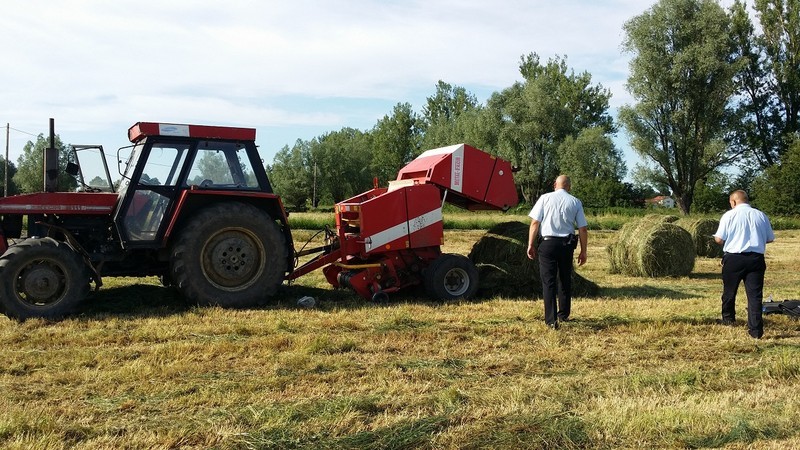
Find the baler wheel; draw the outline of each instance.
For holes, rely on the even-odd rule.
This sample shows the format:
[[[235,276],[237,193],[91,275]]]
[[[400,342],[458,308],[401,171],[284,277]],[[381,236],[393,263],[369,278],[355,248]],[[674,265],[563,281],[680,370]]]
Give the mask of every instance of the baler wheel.
[[[200,304],[215,305],[234,308],[253,306],[265,303],[282,282],[288,259],[288,251],[284,236],[275,221],[264,211],[251,205],[237,202],[215,204],[200,211],[186,225],[172,249],[170,257],[172,281],[185,298]]]
[[[50,319],[59,319],[75,311],[82,300],[89,294],[91,275],[82,256],[67,244],[51,238],[29,238],[11,246],[0,258],[0,278],[2,285],[0,292],[3,313],[10,317],[21,321],[35,317]]]
[[[473,263],[466,256],[454,254],[443,254],[432,262],[424,273],[424,283],[428,295],[436,299],[441,300],[467,299],[473,297],[478,287],[478,273]]]

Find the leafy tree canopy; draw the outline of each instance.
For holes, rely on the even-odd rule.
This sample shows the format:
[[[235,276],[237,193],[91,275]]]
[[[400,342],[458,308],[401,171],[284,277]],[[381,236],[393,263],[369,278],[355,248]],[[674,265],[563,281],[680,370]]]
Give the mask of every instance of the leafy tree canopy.
[[[8,186],[3,186],[4,190],[3,193],[8,196],[18,194],[19,190],[16,185],[14,181],[14,177],[17,171],[16,166],[10,161],[8,161],[8,175],[7,179],[8,183]],[[6,179],[5,173],[6,169],[6,159],[0,156],[0,178],[4,183]]]
[[[42,192],[44,183],[43,172],[44,150],[49,147],[49,138],[39,133],[35,142],[31,141],[26,143],[18,160],[17,171],[13,178],[14,182],[19,188],[20,192],[29,193]],[[61,140],[57,134],[55,140],[55,147],[58,151],[59,172],[58,177],[58,191],[73,191],[77,186],[77,180],[66,172],[66,164],[73,159],[69,148]]]
[[[795,215],[800,214],[800,138],[790,144],[784,157],[780,163],[768,168],[762,176],[757,178],[753,183],[752,201],[754,205],[771,214]]]
[[[649,10],[627,22],[624,27],[626,34],[624,48],[633,55],[627,87],[636,101],[635,105],[622,107],[619,118],[632,138],[632,146],[637,153],[654,164],[671,190],[684,214],[689,214],[697,184],[713,171],[728,164],[742,152],[725,144],[726,124],[733,116],[730,104],[736,89],[733,79],[742,65],[736,54],[734,41],[731,37],[731,19],[714,0],[661,0]]]
[[[593,85],[588,71],[577,75],[568,69],[565,58],[557,57],[542,65],[537,54],[533,53],[521,58],[520,71],[524,79],[499,93],[493,94],[488,103],[485,121],[494,125],[499,155],[509,160],[520,169],[515,178],[524,199],[531,203],[540,195],[548,190],[559,171],[558,160],[558,147],[570,136],[574,138],[585,128],[597,127],[607,133],[616,131],[608,111],[611,92],[599,85]]]

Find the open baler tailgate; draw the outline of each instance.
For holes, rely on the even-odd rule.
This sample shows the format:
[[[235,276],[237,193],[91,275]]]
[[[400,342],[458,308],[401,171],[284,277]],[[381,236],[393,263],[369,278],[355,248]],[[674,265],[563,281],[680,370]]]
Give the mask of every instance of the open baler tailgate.
[[[433,184],[446,191],[445,200],[468,210],[500,209],[505,210],[516,205],[518,200],[510,163],[465,144],[460,144],[426,151],[399,171],[397,179],[390,183],[390,187],[414,184]]]

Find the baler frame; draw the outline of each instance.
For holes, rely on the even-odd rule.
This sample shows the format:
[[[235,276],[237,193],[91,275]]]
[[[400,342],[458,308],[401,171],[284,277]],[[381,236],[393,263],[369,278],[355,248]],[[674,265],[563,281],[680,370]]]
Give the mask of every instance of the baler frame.
[[[465,256],[442,254],[441,247],[444,242],[442,208],[446,202],[468,210],[507,210],[518,202],[510,163],[465,144],[460,144],[426,151],[402,169],[388,187],[378,187],[377,181],[372,189],[335,204],[336,233],[326,230],[325,245],[296,253],[297,258],[318,252],[316,256],[297,268],[286,277],[291,281],[321,267],[328,282],[335,287],[349,287],[362,297],[376,301],[385,300],[389,294],[414,286],[425,285],[429,295],[441,299],[469,298],[478,288],[477,270]]]

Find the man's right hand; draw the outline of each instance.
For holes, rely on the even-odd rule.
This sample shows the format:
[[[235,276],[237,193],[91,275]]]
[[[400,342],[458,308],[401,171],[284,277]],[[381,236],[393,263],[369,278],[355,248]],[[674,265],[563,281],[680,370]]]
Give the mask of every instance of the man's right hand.
[[[582,250],[579,254],[577,260],[578,261],[578,265],[581,266],[586,263],[587,257],[587,252]]]

